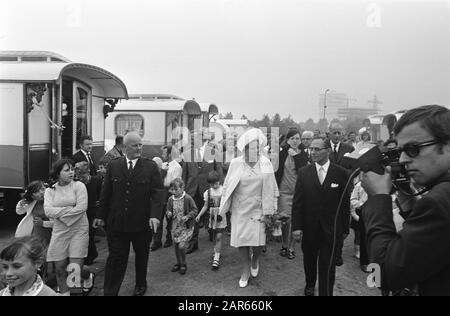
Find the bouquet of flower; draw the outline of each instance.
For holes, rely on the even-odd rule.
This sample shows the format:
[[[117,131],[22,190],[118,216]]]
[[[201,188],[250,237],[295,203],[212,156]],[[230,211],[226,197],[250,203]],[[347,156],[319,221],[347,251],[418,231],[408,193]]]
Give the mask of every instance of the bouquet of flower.
[[[260,221],[265,224],[265,230],[267,235],[280,236],[281,236],[281,222],[279,216],[276,214],[272,215],[267,215],[262,217]]]

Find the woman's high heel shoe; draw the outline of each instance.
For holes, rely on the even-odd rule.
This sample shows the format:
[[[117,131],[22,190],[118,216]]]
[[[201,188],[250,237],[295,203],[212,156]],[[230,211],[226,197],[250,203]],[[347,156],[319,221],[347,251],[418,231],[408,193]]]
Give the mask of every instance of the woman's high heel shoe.
[[[240,288],[244,288],[248,286],[249,278],[250,280],[250,275],[248,275],[247,279],[242,279],[242,276],[239,282],[239,284]]]
[[[251,276],[255,278],[258,276],[259,272],[259,260],[257,263],[257,268],[255,269],[252,268],[254,267],[251,267]]]

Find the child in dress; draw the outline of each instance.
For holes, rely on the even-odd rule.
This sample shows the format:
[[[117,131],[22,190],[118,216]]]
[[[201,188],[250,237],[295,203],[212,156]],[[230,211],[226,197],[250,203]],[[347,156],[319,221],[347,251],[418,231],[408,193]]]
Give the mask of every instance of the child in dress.
[[[207,180],[210,185],[210,189],[204,193],[204,198],[205,204],[198,216],[196,217],[196,221],[199,222],[201,217],[209,210],[209,227],[213,232],[215,243],[213,260],[212,265],[212,270],[218,270],[220,266],[220,256],[222,245],[222,236],[226,231],[227,225],[227,221],[226,217],[218,216],[223,189],[222,185],[220,183],[220,175],[215,171],[213,171],[208,174]]]
[[[194,230],[194,221],[198,211],[195,203],[191,196],[185,193],[184,188],[184,183],[182,179],[178,178],[170,183],[169,191],[172,195],[168,200],[166,216],[168,220],[172,219],[172,237],[174,245],[177,262],[172,269],[172,272],[178,272],[183,275],[187,272],[186,257],[186,249],[193,234]]]

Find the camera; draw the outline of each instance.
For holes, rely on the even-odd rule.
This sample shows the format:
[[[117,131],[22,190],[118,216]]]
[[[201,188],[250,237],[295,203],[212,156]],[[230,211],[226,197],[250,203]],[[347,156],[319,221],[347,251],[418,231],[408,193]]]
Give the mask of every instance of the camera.
[[[394,149],[390,149],[381,153],[381,164],[386,167],[390,166],[392,180],[394,187],[404,189],[410,190],[410,182],[407,176],[407,173],[405,165],[399,162],[401,153],[401,151],[395,148]]]
[[[359,168],[361,171],[366,172],[372,171],[379,174],[385,174],[385,167],[390,167],[393,186],[394,190],[398,190],[402,191],[406,194],[414,194],[414,191],[411,187],[410,179],[408,178],[405,166],[399,162],[401,153],[401,151],[396,148],[388,150],[382,152],[377,145],[375,146],[357,158],[349,157],[351,167],[355,170]]]

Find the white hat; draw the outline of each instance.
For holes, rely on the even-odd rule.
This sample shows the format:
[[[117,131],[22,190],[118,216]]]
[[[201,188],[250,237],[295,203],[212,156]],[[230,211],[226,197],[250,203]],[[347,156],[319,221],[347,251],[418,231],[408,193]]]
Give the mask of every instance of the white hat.
[[[237,143],[237,146],[240,151],[243,152],[246,146],[255,140],[258,141],[260,149],[262,150],[267,144],[267,139],[266,137],[261,130],[256,128],[252,128],[244,133],[239,139]]]
[[[163,162],[161,158],[159,157],[154,157],[152,160],[157,164],[160,169],[162,168]]]

